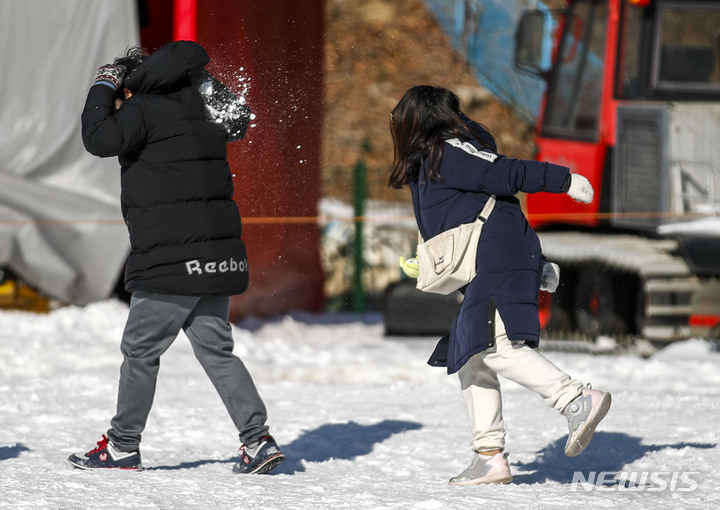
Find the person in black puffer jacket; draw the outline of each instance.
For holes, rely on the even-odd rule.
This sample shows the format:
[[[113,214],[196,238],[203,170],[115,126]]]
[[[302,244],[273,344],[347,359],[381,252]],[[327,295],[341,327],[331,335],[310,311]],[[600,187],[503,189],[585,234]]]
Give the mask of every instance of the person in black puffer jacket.
[[[204,68],[211,60],[203,47],[193,41],[177,41],[162,47],[149,56],[137,47],[98,70],[95,82],[90,89],[82,116],[82,138],[87,151],[99,157],[117,156],[121,165],[122,211],[130,234],[131,250],[126,269],[126,289],[133,294],[121,348],[123,354],[116,415],[98,447],[88,453],[71,455],[70,463],[79,468],[142,468],[139,446],[153,400],[160,356],[167,350],[181,329],[188,335],[196,355],[218,391],[240,434],[242,458],[233,469],[240,473],[266,473],[285,459],[268,430],[266,408],[243,362],[233,354],[233,340],[228,318],[230,296],[245,291],[248,285],[248,267],[239,211],[233,199],[233,185],[225,144],[243,136],[250,110],[242,105],[235,116],[236,128],[229,132],[226,124],[213,117],[218,108],[208,108],[209,85],[221,86]]]

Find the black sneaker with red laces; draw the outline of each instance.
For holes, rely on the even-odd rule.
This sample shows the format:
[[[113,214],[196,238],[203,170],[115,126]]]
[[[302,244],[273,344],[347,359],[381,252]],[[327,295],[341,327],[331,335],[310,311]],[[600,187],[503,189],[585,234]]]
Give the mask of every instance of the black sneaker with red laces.
[[[133,470],[138,470],[142,469],[141,456],[139,450],[128,452],[124,452],[117,450],[107,437],[103,435],[101,440],[97,444],[98,446],[92,450],[84,454],[73,454],[68,459],[71,465],[80,469],[92,469],[111,468]]]
[[[268,472],[273,469],[285,460],[285,457],[272,436],[266,435],[260,439],[260,441],[252,446],[242,445],[240,449],[241,458],[239,462],[234,465],[233,472],[240,474],[263,474]]]

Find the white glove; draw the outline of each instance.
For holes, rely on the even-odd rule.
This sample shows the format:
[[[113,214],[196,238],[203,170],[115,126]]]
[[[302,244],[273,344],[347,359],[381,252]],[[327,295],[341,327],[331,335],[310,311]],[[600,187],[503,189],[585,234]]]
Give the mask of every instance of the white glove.
[[[541,285],[540,290],[546,291],[552,293],[556,290],[560,280],[560,269],[557,264],[550,262],[545,262],[543,267],[541,279]]]
[[[571,179],[570,186],[567,192],[569,196],[579,202],[588,203],[592,202],[594,194],[594,191],[588,179],[579,174],[570,174]]]

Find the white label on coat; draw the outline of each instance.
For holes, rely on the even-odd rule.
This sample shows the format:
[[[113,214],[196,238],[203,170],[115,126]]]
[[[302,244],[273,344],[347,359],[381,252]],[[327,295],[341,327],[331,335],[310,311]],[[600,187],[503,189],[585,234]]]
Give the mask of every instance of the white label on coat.
[[[486,160],[490,162],[494,162],[499,156],[490,152],[480,150],[475,147],[471,144],[467,142],[463,142],[456,138],[447,140],[447,143],[468,153],[475,156]]]

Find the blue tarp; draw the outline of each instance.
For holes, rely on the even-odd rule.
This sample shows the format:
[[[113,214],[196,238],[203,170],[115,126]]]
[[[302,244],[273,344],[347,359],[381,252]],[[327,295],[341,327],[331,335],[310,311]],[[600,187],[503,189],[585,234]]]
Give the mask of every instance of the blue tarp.
[[[545,91],[545,82],[540,78],[518,70],[514,65],[515,32],[520,17],[524,11],[531,7],[547,11],[547,6],[540,2],[529,3],[522,0],[424,0],[429,8],[451,39],[455,49],[465,56],[474,71],[479,83],[491,91],[494,95],[528,123],[534,123],[537,117],[541,98]]]

